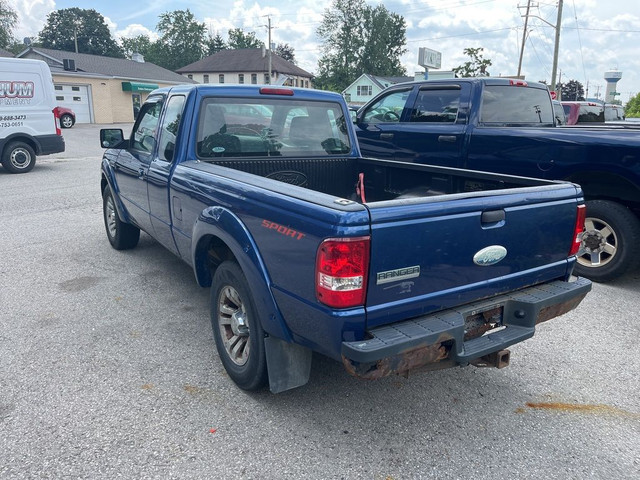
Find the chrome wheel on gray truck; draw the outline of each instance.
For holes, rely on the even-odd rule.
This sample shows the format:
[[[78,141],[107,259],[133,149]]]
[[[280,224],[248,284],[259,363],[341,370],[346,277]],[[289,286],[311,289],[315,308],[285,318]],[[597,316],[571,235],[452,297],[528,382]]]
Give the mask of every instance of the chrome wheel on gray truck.
[[[35,165],[36,159],[35,153],[32,147],[23,142],[11,142],[5,148],[2,159],[2,164],[10,173],[26,173],[32,170]]]
[[[107,237],[113,248],[120,250],[130,249],[135,247],[139,240],[140,230],[133,225],[121,221],[118,215],[112,193],[110,187],[106,186],[103,192],[103,214]]]
[[[575,270],[576,274],[600,282],[608,281],[618,277],[630,269],[636,268],[640,259],[640,223],[636,216],[629,209],[615,202],[603,200],[586,201],[587,209],[584,232]]]
[[[258,390],[266,384],[267,374],[264,341],[264,333],[256,314],[248,283],[238,264],[232,261],[225,261],[215,270],[211,293],[211,320],[214,337],[218,353],[225,369],[233,381],[241,388],[245,390]]]

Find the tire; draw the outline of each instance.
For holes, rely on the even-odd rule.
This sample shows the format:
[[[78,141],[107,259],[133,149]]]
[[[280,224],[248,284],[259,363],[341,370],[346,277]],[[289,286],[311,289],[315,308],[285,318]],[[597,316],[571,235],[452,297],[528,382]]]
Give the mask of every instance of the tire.
[[[75,124],[74,120],[72,116],[68,114],[63,114],[60,119],[60,123],[62,128],[70,128]]]
[[[18,141],[14,141],[6,145],[2,157],[2,164],[10,173],[26,173],[32,170],[36,162],[36,156],[32,147],[26,143]]]
[[[615,202],[603,200],[586,201],[587,208],[585,226],[581,248],[577,258],[577,263],[574,270],[577,275],[583,276],[597,282],[606,282],[618,277],[631,269],[637,268],[640,262],[640,221],[633,212],[624,206]]]
[[[104,189],[103,196],[103,216],[108,240],[114,249],[119,250],[133,249],[138,243],[140,235],[140,229],[128,223],[123,222],[119,217],[115,206],[115,202],[110,187],[108,186]]]
[[[267,372],[263,330],[255,308],[249,285],[239,265],[234,261],[226,261],[219,265],[214,274],[211,291],[211,320],[214,338],[219,355],[225,369],[230,377],[241,389],[251,391],[259,390],[267,384]]]

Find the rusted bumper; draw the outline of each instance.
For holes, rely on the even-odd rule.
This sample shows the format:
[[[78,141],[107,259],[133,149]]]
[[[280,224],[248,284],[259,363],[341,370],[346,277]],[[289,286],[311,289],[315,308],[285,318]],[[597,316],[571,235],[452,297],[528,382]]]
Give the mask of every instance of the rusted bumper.
[[[394,374],[402,374],[418,368],[435,369],[458,365],[466,365],[478,359],[499,351],[533,336],[536,325],[574,309],[591,289],[591,281],[580,278],[570,282],[556,281],[531,287],[487,300],[384,326],[368,331],[366,340],[342,343],[342,362],[350,374],[367,379],[374,379]]]

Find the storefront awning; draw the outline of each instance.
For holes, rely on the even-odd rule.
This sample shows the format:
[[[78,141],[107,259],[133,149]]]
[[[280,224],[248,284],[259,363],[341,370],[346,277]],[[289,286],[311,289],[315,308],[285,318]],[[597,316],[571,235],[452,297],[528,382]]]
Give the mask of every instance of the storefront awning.
[[[134,82],[122,82],[122,91],[139,92],[150,92],[160,87],[156,84],[150,84]]]

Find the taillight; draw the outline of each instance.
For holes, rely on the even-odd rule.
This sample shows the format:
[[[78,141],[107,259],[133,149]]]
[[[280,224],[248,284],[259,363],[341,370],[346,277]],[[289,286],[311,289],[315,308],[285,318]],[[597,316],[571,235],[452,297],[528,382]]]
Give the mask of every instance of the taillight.
[[[577,210],[577,215],[576,222],[574,230],[573,242],[568,256],[572,256],[577,254],[579,250],[581,243],[582,238],[582,234],[585,228],[586,209],[586,205],[578,205]]]
[[[510,81],[510,85],[512,86],[516,86],[527,87],[528,85],[528,83],[526,81],[522,80],[511,79]]]
[[[56,135],[60,136],[62,134],[61,130],[59,113],[57,108],[54,108],[52,111],[54,115],[54,122],[56,130]]]
[[[356,237],[354,238],[335,238],[324,240],[318,249],[316,263],[316,292],[317,298],[321,303],[334,308],[346,308],[364,305],[365,301],[370,251],[370,237]]]

